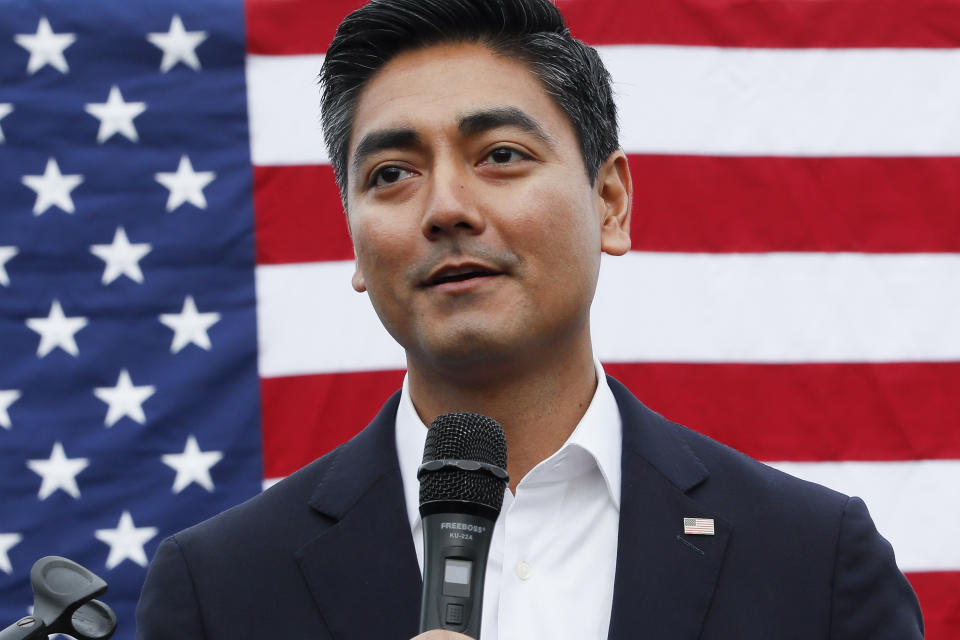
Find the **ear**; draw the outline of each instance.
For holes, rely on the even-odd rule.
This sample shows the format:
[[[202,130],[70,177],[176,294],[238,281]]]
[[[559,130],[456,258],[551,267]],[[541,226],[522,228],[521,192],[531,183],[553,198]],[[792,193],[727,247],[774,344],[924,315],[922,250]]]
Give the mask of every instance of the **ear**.
[[[361,269],[359,265],[359,261],[355,256],[355,268],[354,273],[351,279],[351,284],[355,291],[361,293],[366,291],[366,286],[364,277]],[[345,197],[342,201],[344,209],[344,213],[347,230],[353,244],[354,236],[346,200]],[[354,254],[356,257],[356,249],[354,245]]]
[[[633,187],[626,155],[619,150],[612,153],[600,168],[595,185],[601,219],[601,250],[611,255],[623,255],[631,248],[630,227]]]
[[[351,280],[351,284],[355,291],[361,293],[366,291],[366,287],[365,280],[358,262],[355,262],[355,270]]]

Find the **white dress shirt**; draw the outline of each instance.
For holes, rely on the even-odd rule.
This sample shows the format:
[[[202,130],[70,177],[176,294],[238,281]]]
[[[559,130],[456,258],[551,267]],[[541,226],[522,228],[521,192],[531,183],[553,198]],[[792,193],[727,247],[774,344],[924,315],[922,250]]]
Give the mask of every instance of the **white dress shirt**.
[[[618,539],[622,439],[620,414],[600,363],[596,362],[598,385],[588,409],[570,437],[558,451],[531,470],[518,484],[515,497],[508,488],[493,534],[485,580],[480,640],[528,640],[539,638],[581,640],[606,640],[610,621]],[[423,568],[422,522],[419,512],[419,483],[415,474],[422,460],[426,429],[413,406],[405,378],[396,420],[397,448],[408,516],[421,572]]]

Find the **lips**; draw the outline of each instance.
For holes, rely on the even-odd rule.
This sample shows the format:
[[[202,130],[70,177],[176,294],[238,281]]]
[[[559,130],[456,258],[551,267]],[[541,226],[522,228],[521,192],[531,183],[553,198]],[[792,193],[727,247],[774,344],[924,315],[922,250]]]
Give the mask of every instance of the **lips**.
[[[426,286],[436,286],[448,283],[465,281],[478,278],[500,275],[502,272],[493,268],[478,264],[472,264],[450,265],[445,265],[434,271],[430,276],[425,283]]]

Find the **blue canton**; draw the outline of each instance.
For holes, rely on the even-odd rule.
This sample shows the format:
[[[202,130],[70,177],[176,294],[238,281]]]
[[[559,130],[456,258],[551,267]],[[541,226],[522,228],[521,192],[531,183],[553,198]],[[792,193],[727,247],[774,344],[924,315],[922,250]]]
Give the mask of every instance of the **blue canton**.
[[[244,500],[261,490],[262,472],[254,272],[254,232],[244,65],[244,19],[242,2],[5,1],[0,8],[0,629],[26,614],[30,604],[29,569],[39,556],[63,554],[102,576],[110,586],[104,599],[119,615],[118,639],[134,638],[134,609],[149,560],[162,538]]]

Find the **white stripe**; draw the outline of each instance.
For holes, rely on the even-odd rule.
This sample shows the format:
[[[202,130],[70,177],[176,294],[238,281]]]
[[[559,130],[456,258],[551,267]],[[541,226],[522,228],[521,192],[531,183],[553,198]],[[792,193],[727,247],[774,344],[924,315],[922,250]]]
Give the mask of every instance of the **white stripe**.
[[[667,46],[621,46],[600,48],[614,79],[623,126],[622,145],[627,152],[718,155],[867,156],[956,155],[960,150],[960,57],[960,49],[750,49]]]
[[[317,82],[324,55],[274,56],[248,55],[246,59],[246,74],[250,131],[251,156],[253,164],[262,166],[277,165],[323,164],[328,162],[320,125],[319,104],[320,91]]]
[[[900,255],[800,253],[743,254],[686,254],[630,252],[624,257],[604,259],[592,316],[594,347],[602,362],[656,361],[661,362],[753,362],[757,363],[939,361],[960,360],[960,254],[904,254]]]
[[[372,308],[366,295],[357,294],[350,285],[353,262],[324,262],[258,266],[255,271],[258,302],[259,364],[260,376],[267,377],[312,373],[405,368],[404,352],[384,329]]]
[[[677,254],[630,252],[625,256],[604,260],[592,315],[595,354],[604,362],[875,362],[960,360],[960,254],[912,254],[900,255],[792,253],[757,254]],[[382,328],[366,297],[350,289],[351,262],[257,266],[260,373],[266,377],[312,373],[404,368],[403,351]]]
[[[711,155],[874,156],[960,155],[960,63],[960,49],[759,49],[632,45],[598,47],[614,79],[622,127],[621,144],[627,152]],[[315,164],[328,162],[320,133],[317,76],[324,56],[251,56],[247,58],[252,157],[255,165]]]
[[[960,460],[924,460],[904,462],[814,462],[806,463],[782,462],[770,464],[788,473],[829,487],[846,494],[863,498],[879,531],[894,547],[899,568],[904,571],[960,571],[960,545],[955,544],[956,532],[960,530],[960,511],[957,507],[957,488],[960,484]]]

